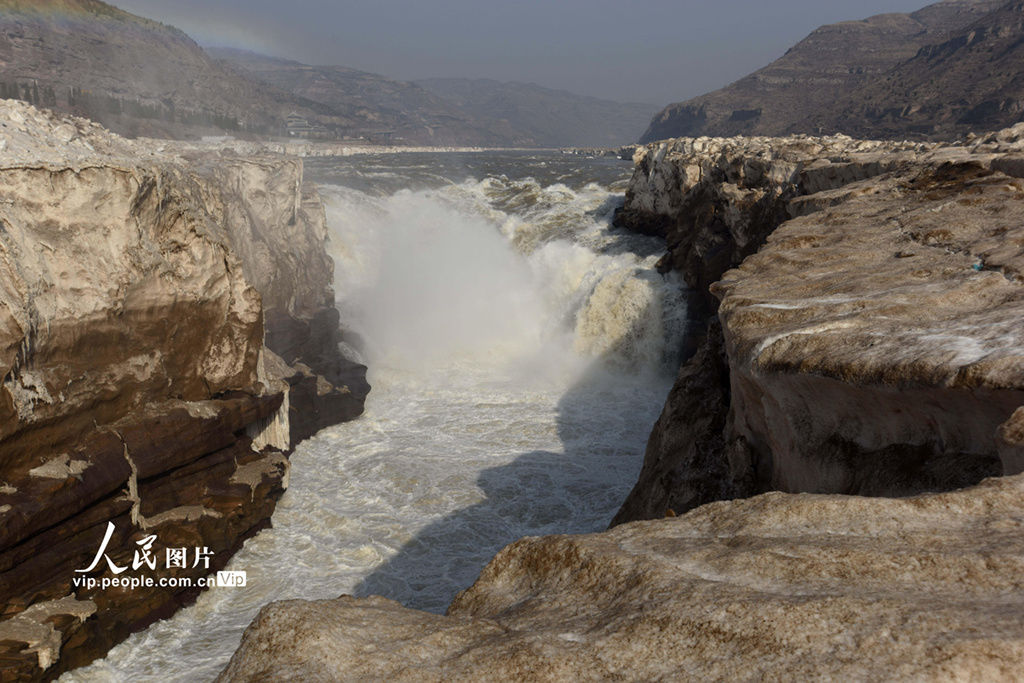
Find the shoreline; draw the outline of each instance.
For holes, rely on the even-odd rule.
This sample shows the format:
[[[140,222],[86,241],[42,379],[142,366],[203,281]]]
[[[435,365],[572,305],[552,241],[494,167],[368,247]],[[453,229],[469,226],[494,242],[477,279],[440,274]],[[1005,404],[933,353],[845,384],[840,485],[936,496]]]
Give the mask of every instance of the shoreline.
[[[418,153],[462,153],[469,154],[507,152],[543,152],[582,156],[615,156],[628,161],[639,145],[631,143],[615,147],[494,147],[447,145],[434,146],[418,145],[372,145],[368,144],[283,141],[254,141],[235,139],[178,140],[159,138],[138,138],[137,141],[153,147],[159,151],[190,152],[228,151],[241,155],[279,154],[303,158],[338,156],[342,157]]]

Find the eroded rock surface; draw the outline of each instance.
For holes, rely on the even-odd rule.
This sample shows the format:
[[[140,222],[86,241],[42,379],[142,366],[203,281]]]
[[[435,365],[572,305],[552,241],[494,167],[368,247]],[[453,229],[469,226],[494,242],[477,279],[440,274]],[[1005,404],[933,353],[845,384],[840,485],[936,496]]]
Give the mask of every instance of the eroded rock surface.
[[[962,491],[897,500],[772,493],[745,500],[709,504],[680,518],[627,524],[601,534],[521,539],[497,554],[474,585],[455,599],[445,617],[411,610],[381,598],[280,602],[263,608],[219,681],[290,680],[389,680],[412,681],[483,680],[893,680],[1017,680],[1024,657],[1024,477],[991,480]]]
[[[693,316],[720,323],[723,335],[704,334],[698,353],[685,365],[649,442],[641,477],[614,522],[660,517],[708,502],[771,490],[900,495],[968,486],[989,475],[1020,472],[1019,440],[1006,421],[1024,402],[1024,278],[1024,186],[1020,126],[957,146],[859,141],[845,137],[817,138],[685,139],[652,145],[638,152],[636,169],[619,224],[665,236],[669,250],[662,266],[680,271],[692,288]],[[725,366],[708,364],[724,354]]]
[[[358,415],[366,388],[358,367],[339,357],[323,211],[313,188],[303,185],[301,163],[282,157],[241,158],[212,155],[184,157],[118,138],[82,120],[58,118],[11,101],[0,103],[0,485],[0,680],[51,677],[94,658],[135,630],[169,614],[195,596],[197,587],[107,588],[72,585],[75,578],[113,577],[105,561],[86,574],[110,523],[115,526],[105,553],[116,567],[132,567],[127,576],[197,579],[221,567],[246,537],[265,525],[287,481],[287,452],[296,441],[325,425]],[[152,535],[158,572],[133,563],[139,542]],[[165,548],[188,548],[187,567],[165,569]],[[210,565],[191,557],[195,548],[208,550]],[[351,391],[342,380],[345,372],[358,380]],[[303,416],[292,429],[289,411]]]

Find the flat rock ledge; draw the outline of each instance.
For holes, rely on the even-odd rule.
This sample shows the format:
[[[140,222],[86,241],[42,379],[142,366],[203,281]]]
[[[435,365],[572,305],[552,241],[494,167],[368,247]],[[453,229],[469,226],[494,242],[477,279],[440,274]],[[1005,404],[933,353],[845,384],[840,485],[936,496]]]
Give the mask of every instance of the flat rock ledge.
[[[367,389],[364,368],[341,357],[323,207],[314,187],[303,181],[301,160],[271,155],[255,157],[163,149],[156,143],[127,141],[83,120],[55,116],[14,101],[0,101],[0,681],[49,679],[104,654],[112,645],[195,599],[198,580],[222,567],[247,537],[266,526],[289,477],[287,454],[296,442],[325,426],[359,415]],[[112,523],[105,555],[129,577],[175,581],[131,588],[74,584],[75,579],[115,578],[106,560],[88,569]],[[184,566],[167,566],[165,550],[185,548]],[[154,568],[135,561],[147,537]]]
[[[1024,476],[989,480],[961,491],[898,499],[771,493],[749,499],[710,504],[677,518],[626,524],[601,534],[524,538],[500,551],[473,586],[456,597],[445,616],[410,610],[384,598],[276,602],[262,609],[219,681],[308,680],[482,681],[648,680],[1019,680],[1024,653]]]

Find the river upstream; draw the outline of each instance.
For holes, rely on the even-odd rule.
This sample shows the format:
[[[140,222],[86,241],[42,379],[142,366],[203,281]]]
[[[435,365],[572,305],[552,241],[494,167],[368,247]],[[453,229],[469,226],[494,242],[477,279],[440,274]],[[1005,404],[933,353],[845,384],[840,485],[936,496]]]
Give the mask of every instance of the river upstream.
[[[372,389],[362,418],[323,431],[293,453],[290,486],[274,513],[273,526],[247,542],[226,568],[247,571],[247,587],[209,589],[194,605],[130,638],[94,664],[63,676],[62,681],[210,680],[223,668],[259,607],[273,600],[379,594],[416,608],[442,612],[457,592],[469,586],[489,559],[503,546],[523,536],[603,530],[635,481],[648,435],[670,387],[686,317],[680,281],[654,270],[664,243],[610,228],[611,213],[621,200],[632,166],[625,161],[522,152],[465,154],[399,154],[308,160],[307,175],[320,183],[328,211],[340,309],[352,350],[369,365]]]

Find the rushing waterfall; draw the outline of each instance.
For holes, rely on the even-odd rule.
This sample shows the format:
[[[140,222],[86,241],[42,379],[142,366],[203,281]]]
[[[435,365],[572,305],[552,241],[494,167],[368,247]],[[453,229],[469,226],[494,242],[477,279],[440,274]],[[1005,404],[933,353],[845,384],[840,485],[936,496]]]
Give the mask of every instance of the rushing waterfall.
[[[298,447],[292,458],[291,484],[273,516],[274,527],[249,540],[227,567],[248,572],[248,586],[239,589],[215,588],[201,595],[196,604],[120,644],[103,660],[64,677],[75,681],[210,679],[224,666],[260,605],[273,600],[379,594],[419,608],[442,612],[455,593],[471,584],[485,563],[503,546],[525,535],[598,531],[606,525],[636,478],[647,436],[668,391],[686,318],[681,283],[653,268],[664,244],[611,229],[610,219],[630,168],[622,162],[547,154],[387,155],[309,161],[307,170],[322,182],[336,267],[336,289],[351,351],[368,362],[372,389],[363,418],[326,430]]]

